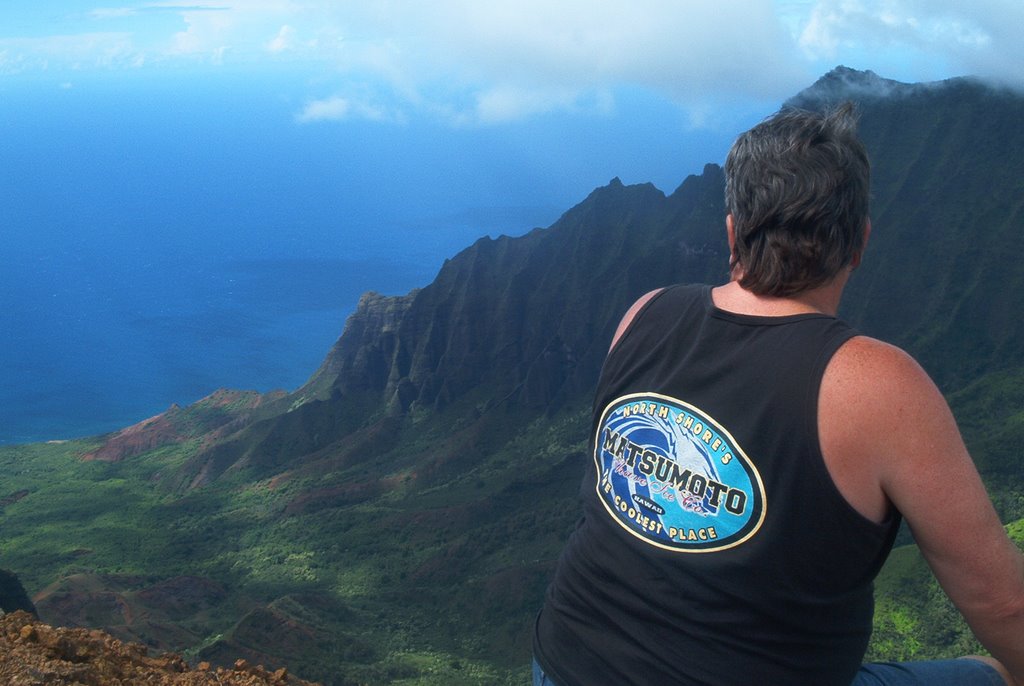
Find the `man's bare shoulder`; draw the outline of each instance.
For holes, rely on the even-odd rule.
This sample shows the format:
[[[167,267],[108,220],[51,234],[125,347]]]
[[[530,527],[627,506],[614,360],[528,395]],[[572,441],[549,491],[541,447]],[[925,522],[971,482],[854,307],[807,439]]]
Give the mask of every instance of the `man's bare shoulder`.
[[[901,366],[908,365],[918,366],[913,358],[902,349],[892,344],[864,335],[857,335],[847,341],[839,350],[835,356],[835,360],[844,364],[857,366],[863,370],[871,367],[888,368],[895,371]]]
[[[928,375],[912,356],[897,346],[866,336],[856,336],[841,346],[827,366],[823,390],[843,402],[855,399],[867,400],[887,406],[904,399],[920,399],[922,394],[938,394],[938,391]]]
[[[880,437],[890,447],[904,441],[918,441],[928,435],[958,435],[955,422],[943,395],[926,372],[911,355],[896,346],[864,336],[856,336],[841,346],[827,366],[822,383],[819,405],[820,419],[846,426],[860,444],[868,448],[872,440],[870,436]],[[872,433],[864,434],[869,426]]]
[[[929,434],[953,436],[957,430],[943,398],[926,373],[910,355],[896,346],[864,336],[856,336],[842,345],[828,364],[821,384],[818,419],[819,438],[823,456],[836,485],[851,504],[865,516],[875,521],[882,521],[887,515],[892,494],[886,488],[894,470],[911,467],[927,455],[920,450]]]

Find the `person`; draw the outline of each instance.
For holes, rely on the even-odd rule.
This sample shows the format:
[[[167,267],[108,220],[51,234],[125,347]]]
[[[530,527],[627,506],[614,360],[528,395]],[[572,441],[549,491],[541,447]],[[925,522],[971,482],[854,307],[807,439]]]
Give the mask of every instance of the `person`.
[[[1024,560],[1002,527],[942,395],[916,361],[895,346],[861,335],[837,317],[841,295],[869,239],[869,161],[857,134],[854,107],[848,103],[823,114],[785,108],[736,139],[725,164],[730,280],[722,286],[678,285],[646,294],[629,309],[616,332],[596,390],[591,452],[581,490],[583,513],[560,558],[534,628],[534,684],[561,686],[689,685],[1024,684]],[[992,657],[862,665],[871,630],[874,579],[891,549],[902,517],[943,588]]]

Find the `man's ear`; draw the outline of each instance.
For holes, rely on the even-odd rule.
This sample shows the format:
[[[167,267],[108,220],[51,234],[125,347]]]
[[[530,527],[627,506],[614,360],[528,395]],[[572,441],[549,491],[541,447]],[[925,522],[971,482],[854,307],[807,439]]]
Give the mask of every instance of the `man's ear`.
[[[868,218],[865,223],[861,249],[853,257],[851,264],[851,268],[856,268],[860,265],[863,253],[867,246],[871,234],[872,228],[870,218]]]
[[[735,264],[736,250],[736,242],[734,221],[731,213],[726,215],[726,225],[728,245],[730,253],[730,262]]]

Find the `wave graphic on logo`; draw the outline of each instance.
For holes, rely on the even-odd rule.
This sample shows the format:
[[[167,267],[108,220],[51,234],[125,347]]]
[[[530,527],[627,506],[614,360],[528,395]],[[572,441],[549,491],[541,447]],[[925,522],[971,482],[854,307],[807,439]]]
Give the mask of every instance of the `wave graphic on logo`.
[[[636,394],[614,400],[604,411],[595,438],[594,456],[599,476],[596,491],[611,516],[629,532],[654,545],[679,552],[709,552],[732,547],[750,538],[759,529],[765,514],[765,492],[757,470],[727,431],[698,409],[678,400],[656,394]]]

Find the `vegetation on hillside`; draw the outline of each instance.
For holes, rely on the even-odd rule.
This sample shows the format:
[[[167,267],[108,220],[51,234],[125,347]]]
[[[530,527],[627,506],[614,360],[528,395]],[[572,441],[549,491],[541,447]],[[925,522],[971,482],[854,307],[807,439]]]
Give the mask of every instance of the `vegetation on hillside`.
[[[191,444],[169,447],[118,463],[82,462],[78,456],[94,447],[90,441],[0,448],[0,470],[9,475],[4,486],[24,495],[4,507],[3,565],[16,569],[36,598],[41,617],[57,614],[87,626],[104,626],[118,637],[185,653],[186,658],[229,664],[239,656],[273,667],[287,665],[295,674],[327,684],[368,683],[502,683],[520,678],[529,649],[527,632],[556,557],[577,516],[574,500],[587,430],[583,410],[516,429],[518,419],[500,411],[482,427],[475,423],[464,434],[450,432],[453,415],[401,423],[396,447],[330,470],[312,468],[265,478],[246,473],[183,493],[164,489],[162,475],[188,457]],[[432,448],[440,441],[462,442],[466,447],[443,462],[432,462]],[[183,584],[168,590],[166,580],[187,576],[192,601],[182,600]],[[214,584],[216,589],[195,590],[201,584]]]

